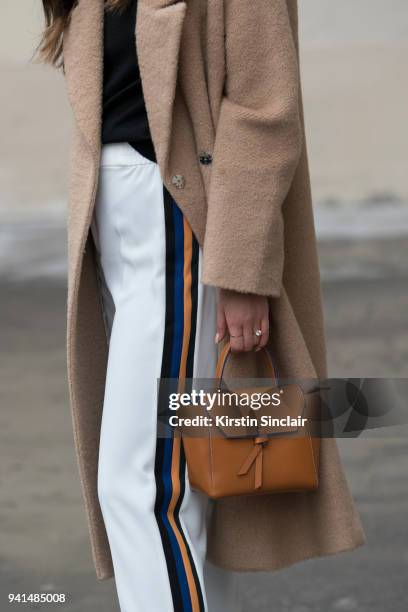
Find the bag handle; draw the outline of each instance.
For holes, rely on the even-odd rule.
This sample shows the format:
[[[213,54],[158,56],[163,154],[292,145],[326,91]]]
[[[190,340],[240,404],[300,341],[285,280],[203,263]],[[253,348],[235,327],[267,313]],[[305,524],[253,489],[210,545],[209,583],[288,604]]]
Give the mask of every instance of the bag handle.
[[[220,386],[222,381],[226,364],[231,354],[231,346],[229,340],[222,349],[218,359],[215,374],[215,376]],[[266,364],[266,368],[268,376],[275,380],[276,378],[276,369],[274,366],[272,358],[270,353],[266,347],[263,347],[258,353],[263,356],[264,363]]]
[[[263,454],[264,448],[268,443],[270,439],[266,436],[256,436],[253,440],[254,445],[237,472],[237,476],[245,476],[254,464],[255,468],[254,489],[257,490],[261,489],[263,477]],[[218,383],[218,387],[221,387],[224,372],[226,364],[231,354],[231,349],[230,342],[226,342],[218,358],[215,375]],[[267,348],[263,347],[259,352],[263,359],[266,366],[267,375],[274,380],[276,380],[276,372],[271,355]]]

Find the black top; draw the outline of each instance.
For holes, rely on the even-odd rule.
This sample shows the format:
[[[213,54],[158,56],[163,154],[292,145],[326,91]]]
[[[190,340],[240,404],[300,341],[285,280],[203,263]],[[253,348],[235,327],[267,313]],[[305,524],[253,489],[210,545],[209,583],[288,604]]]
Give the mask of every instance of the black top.
[[[106,11],[104,21],[104,60],[103,105],[102,143],[127,142],[148,159],[156,161],[147,118],[137,57],[135,37],[137,0],[131,0],[124,10],[118,11]]]

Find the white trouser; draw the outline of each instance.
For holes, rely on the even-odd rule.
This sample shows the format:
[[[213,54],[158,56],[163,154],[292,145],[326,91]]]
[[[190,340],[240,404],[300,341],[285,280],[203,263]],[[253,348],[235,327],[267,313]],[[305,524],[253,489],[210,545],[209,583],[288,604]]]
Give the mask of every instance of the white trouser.
[[[208,519],[211,508],[205,496],[190,489],[183,450],[179,439],[156,438],[157,418],[157,381],[159,377],[213,377],[216,355],[214,340],[216,322],[215,289],[200,283],[201,250],[185,218],[163,185],[157,164],[146,159],[126,143],[104,145],[102,152],[99,188],[91,227],[97,254],[101,294],[109,346],[109,352],[99,454],[98,494],[110,544],[121,612],[224,612],[233,607],[232,596],[234,588],[232,575],[206,564],[205,588],[203,579]]]

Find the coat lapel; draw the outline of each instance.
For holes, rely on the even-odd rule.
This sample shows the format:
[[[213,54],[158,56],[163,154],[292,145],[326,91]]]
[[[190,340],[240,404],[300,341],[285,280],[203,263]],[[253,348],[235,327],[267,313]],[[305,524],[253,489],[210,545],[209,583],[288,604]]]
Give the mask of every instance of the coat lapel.
[[[104,4],[103,0],[79,0],[78,5],[73,9],[70,25],[64,38],[64,67],[66,78],[68,95],[77,124],[80,129],[92,152],[95,161],[97,162],[100,150],[101,119],[102,111],[103,45],[103,18]]]
[[[146,106],[158,161],[163,172],[167,167],[171,136],[173,103],[175,96],[178,67],[178,58],[183,25],[187,7],[185,0],[138,0],[136,35],[137,52]],[[102,83],[103,75],[103,0],[80,0],[73,12],[70,26],[64,40],[64,62],[69,99],[77,122],[96,160],[100,151]]]
[[[150,127],[158,162],[163,175],[167,169],[170,147],[172,124],[172,113],[175,96],[178,68],[178,60],[181,37],[187,6],[185,1],[165,0],[138,0],[136,35],[137,52],[144,95]]]

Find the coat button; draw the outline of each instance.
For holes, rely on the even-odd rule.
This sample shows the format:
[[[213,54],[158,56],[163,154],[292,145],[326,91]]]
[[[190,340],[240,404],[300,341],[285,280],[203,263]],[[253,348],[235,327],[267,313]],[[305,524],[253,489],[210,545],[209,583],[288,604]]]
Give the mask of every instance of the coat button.
[[[213,159],[212,154],[204,151],[203,151],[199,153],[199,160],[202,165],[209,165],[212,163]]]
[[[185,186],[185,177],[182,175],[173,175],[171,181],[174,186],[179,189],[183,189]]]

